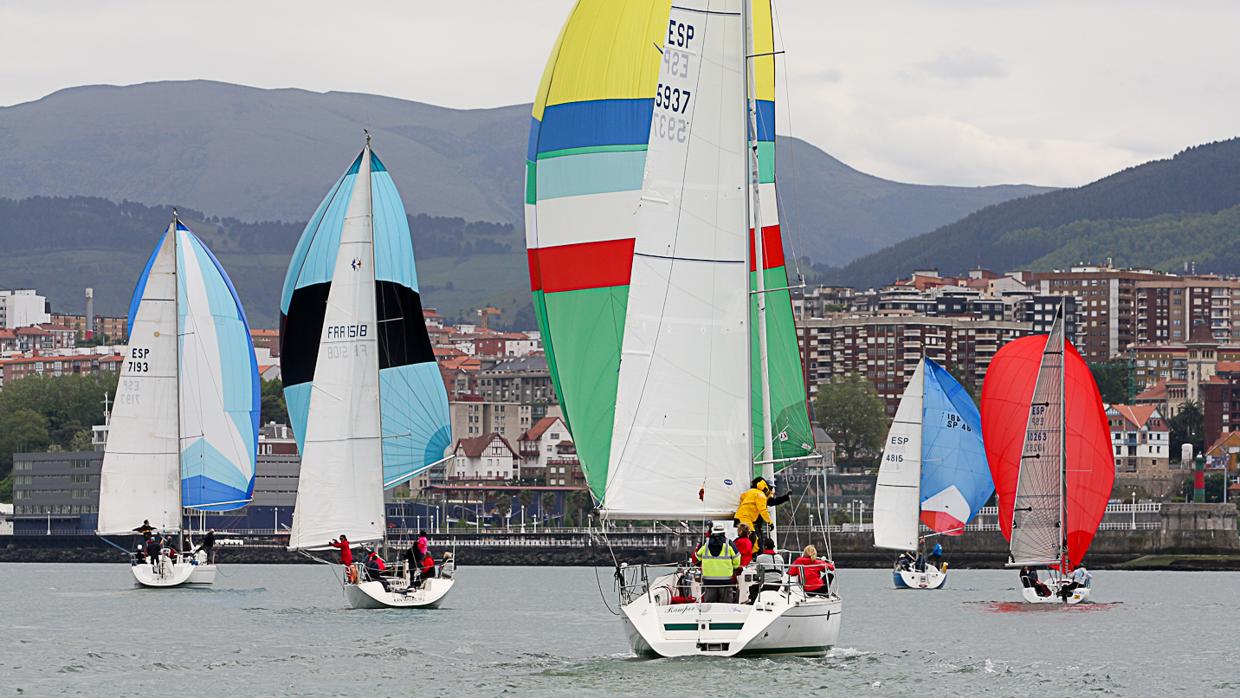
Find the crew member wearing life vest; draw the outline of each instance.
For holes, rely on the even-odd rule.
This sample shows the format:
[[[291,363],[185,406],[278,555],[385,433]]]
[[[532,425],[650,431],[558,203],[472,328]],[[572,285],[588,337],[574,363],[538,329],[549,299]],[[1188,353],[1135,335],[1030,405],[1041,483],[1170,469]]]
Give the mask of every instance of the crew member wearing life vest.
[[[734,572],[741,568],[741,556],[727,540],[727,530],[724,523],[718,522],[713,526],[710,538],[694,553],[701,564],[703,590],[702,603],[735,603],[737,588],[734,579]]]
[[[766,531],[772,524],[769,507],[784,503],[789,500],[790,495],[774,496],[774,492],[763,477],[758,477],[753,480],[750,489],[745,491],[741,496],[739,505],[734,516],[737,525],[745,524],[761,538],[765,537]]]

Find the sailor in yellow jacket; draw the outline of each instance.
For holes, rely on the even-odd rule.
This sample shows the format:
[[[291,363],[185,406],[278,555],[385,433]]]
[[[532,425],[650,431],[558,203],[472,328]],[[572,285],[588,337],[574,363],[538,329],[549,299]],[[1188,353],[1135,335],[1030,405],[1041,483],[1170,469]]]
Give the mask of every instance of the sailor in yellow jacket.
[[[723,522],[716,522],[713,527],[710,538],[696,551],[695,556],[699,561],[702,569],[702,603],[720,602],[725,603],[735,603],[737,588],[734,576],[741,566],[741,556],[728,541],[726,527]]]
[[[763,477],[758,477],[753,480],[750,488],[741,495],[740,502],[735,514],[737,525],[746,524],[762,538],[766,528],[773,524],[768,507],[787,502],[791,495],[774,496],[774,492]]]

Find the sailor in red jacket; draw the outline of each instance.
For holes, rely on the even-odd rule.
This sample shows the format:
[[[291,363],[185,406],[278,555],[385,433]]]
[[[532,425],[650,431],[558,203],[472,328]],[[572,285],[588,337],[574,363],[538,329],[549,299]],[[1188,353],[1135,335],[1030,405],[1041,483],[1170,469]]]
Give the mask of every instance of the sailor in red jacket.
[[[421,563],[420,573],[423,579],[436,576],[435,567],[435,562],[428,549],[424,554]]]
[[[350,542],[346,538],[345,534],[341,534],[338,540],[334,539],[328,544],[332,547],[340,550],[340,562],[343,566],[348,567],[352,565],[353,559]]]
[[[817,557],[816,546],[808,545],[804,550],[804,554],[793,562],[788,571],[790,577],[800,577],[805,593],[813,595],[829,595],[829,587],[824,575],[834,571],[835,567],[832,562]]]
[[[733,541],[733,547],[741,555],[741,567],[743,568],[749,565],[753,556],[754,546],[751,531],[747,524],[741,523],[738,528],[738,538]]]

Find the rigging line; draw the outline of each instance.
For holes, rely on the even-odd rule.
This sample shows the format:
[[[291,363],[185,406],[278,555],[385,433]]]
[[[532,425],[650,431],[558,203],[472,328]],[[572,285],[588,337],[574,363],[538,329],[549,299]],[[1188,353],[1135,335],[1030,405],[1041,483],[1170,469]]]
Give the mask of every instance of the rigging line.
[[[788,210],[790,214],[792,209],[785,209],[784,200],[776,183],[772,181],[775,191],[777,212],[789,222],[789,246],[793,254],[794,266],[799,281],[804,282],[804,275],[800,265],[801,257],[797,242],[800,237],[791,215],[783,215],[783,211]],[[784,99],[786,103],[784,109],[788,125],[788,133],[790,137],[796,137],[792,122],[792,100],[787,78],[788,71],[784,70],[780,75],[784,84]],[[786,53],[786,44],[782,28],[782,21],[777,8],[776,0],[770,0],[773,30],[772,41],[772,48],[774,48],[774,30],[778,31],[780,43],[785,46],[779,53]],[[796,166],[795,149],[789,149],[790,168],[795,175],[797,170]],[[778,156],[774,163],[773,172],[778,172]],[[772,70],[776,72],[774,62],[772,57]],[[778,124],[772,124],[773,129]],[[775,115],[777,120],[778,110]],[[778,142],[778,136],[774,144]]]
[[[647,363],[645,374],[642,379],[636,405],[634,407],[623,445],[621,445],[617,464],[623,461],[633,436],[633,430],[646,395],[646,389],[653,364],[653,358],[657,351],[663,328],[663,323],[672,289],[672,284],[670,280],[675,269],[675,258],[673,257],[669,262],[666,284],[659,312],[657,327],[650,351],[652,360]],[[690,114],[688,132],[686,136],[685,147],[685,163],[681,173],[680,191],[684,192],[687,187],[689,149],[696,134],[693,118]],[[683,206],[677,206],[674,231],[671,237],[671,246],[674,251],[679,240],[681,217],[684,213]],[[606,487],[611,485],[619,468],[613,469],[609,467]],[[700,86],[703,72],[699,66],[694,83],[695,93]],[[709,15],[703,27],[705,32],[711,31]],[[621,364],[623,361],[623,341],[621,351]],[[633,255],[637,256],[636,247],[637,242],[635,239],[635,251]],[[703,481],[707,473],[703,472]],[[643,181],[643,192],[646,185]]]
[[[308,260],[315,241],[329,212],[336,203],[336,198],[339,193],[344,181],[348,175],[346,174],[339,178],[328,195],[326,204],[323,208],[323,215],[319,217],[314,229],[310,234],[306,247],[306,251],[301,260],[296,274],[292,278],[293,287],[290,292],[290,308],[292,301],[292,292],[296,291],[303,271]],[[347,201],[346,203],[346,214],[347,212]]]

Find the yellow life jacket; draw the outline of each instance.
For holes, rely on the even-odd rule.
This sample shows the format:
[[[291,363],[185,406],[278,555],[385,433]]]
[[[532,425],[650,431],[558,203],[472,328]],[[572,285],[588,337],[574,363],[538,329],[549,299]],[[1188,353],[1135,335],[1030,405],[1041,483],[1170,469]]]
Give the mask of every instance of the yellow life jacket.
[[[697,550],[696,555],[701,565],[703,578],[731,578],[734,570],[740,567],[740,555],[729,543],[725,542],[718,555],[711,555],[709,547],[709,540]]]

